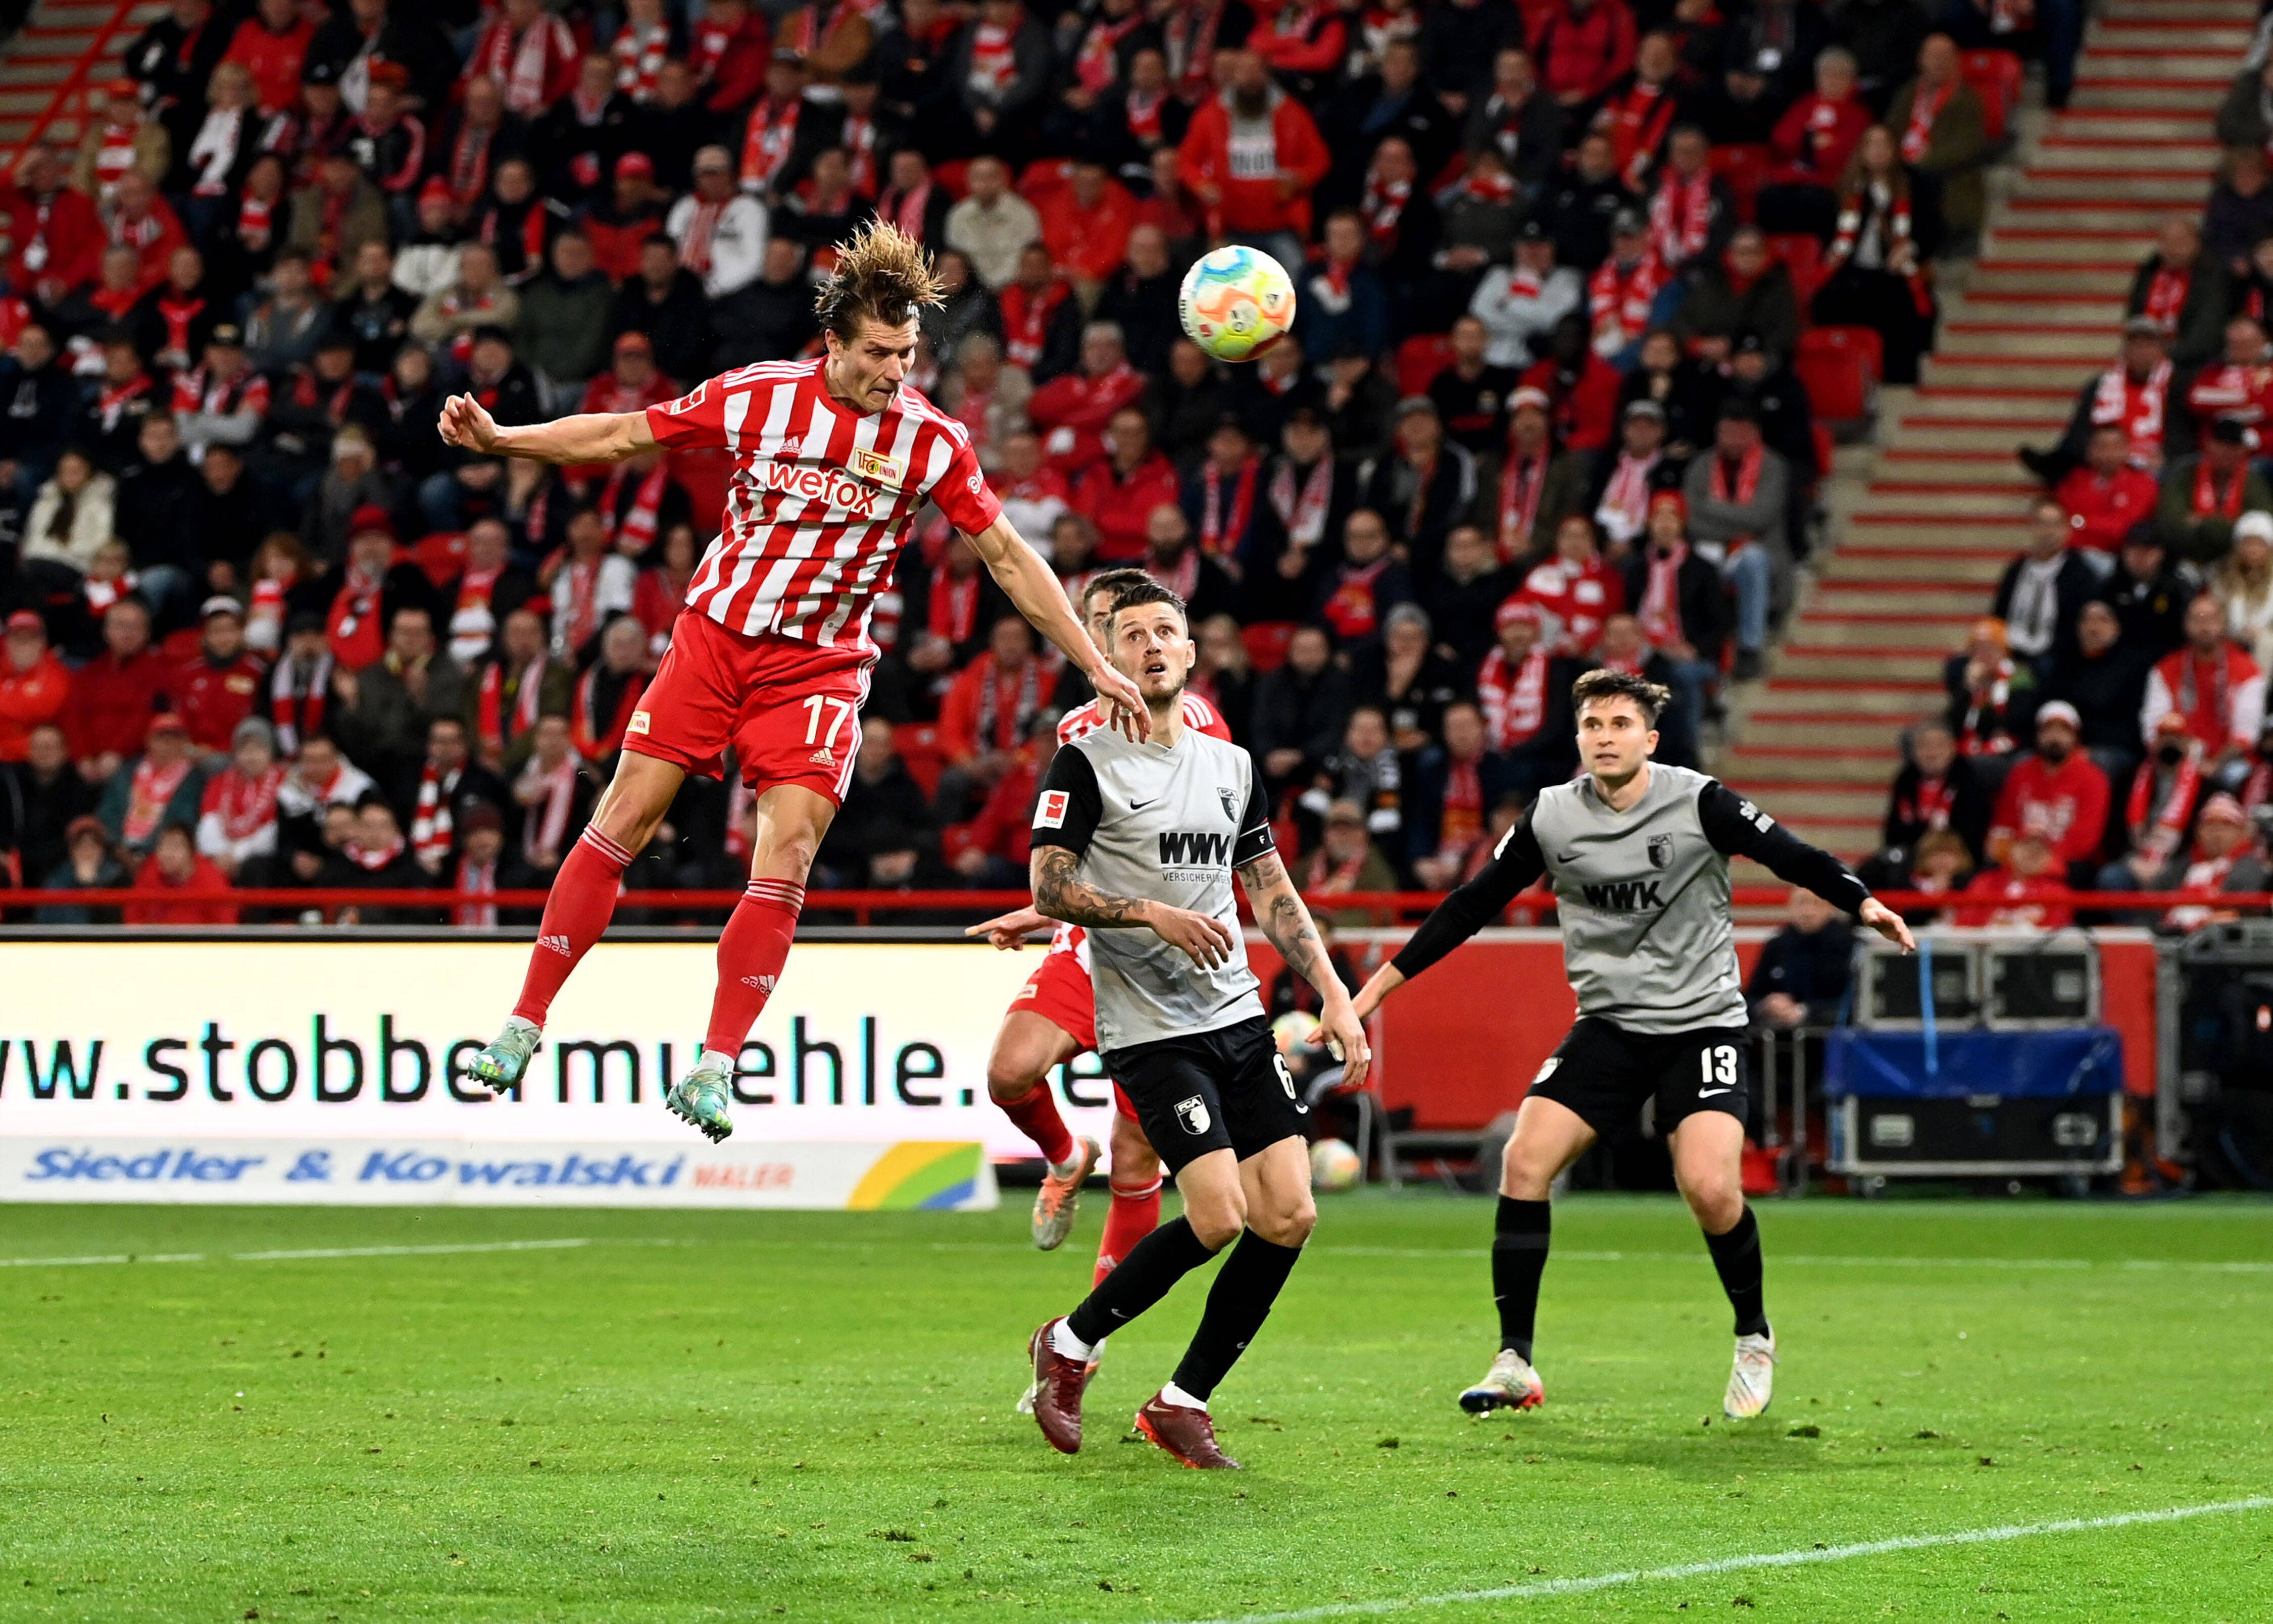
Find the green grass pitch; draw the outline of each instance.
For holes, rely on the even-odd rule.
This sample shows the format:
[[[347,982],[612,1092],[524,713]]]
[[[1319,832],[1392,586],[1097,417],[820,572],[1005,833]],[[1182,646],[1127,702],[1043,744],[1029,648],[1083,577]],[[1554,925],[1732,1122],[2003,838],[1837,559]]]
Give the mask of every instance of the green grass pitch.
[[[1377,1616],[1432,1624],[1712,1615],[1783,1620],[2257,1620],[2273,1617],[2273,1508],[1841,1557],[1840,1545],[2213,1505],[2273,1494],[2273,1206],[1803,1201],[1762,1207],[1771,1308],[1785,1352],[1774,1409],[1741,1426],[1717,1414],[1729,1351],[1726,1311],[1696,1231],[1672,1199],[1577,1198],[1559,1206],[1539,1327],[1546,1409],[1473,1423],[1452,1402],[1491,1353],[1487,1203],[1430,1194],[1326,1198],[1313,1251],[1214,1406],[1242,1473],[1197,1474],[1121,1435],[1190,1331],[1204,1280],[1115,1339],[1091,1396],[1089,1448],[1061,1458],[1013,1411],[1027,1332],[1085,1288],[1099,1199],[1062,1254],[1033,1254],[1016,1193],[993,1216],[11,1207],[0,1245],[0,1619],[268,1620],[1193,1620],[1380,1603]],[[1633,1580],[1569,1594],[1543,1584],[1824,1545],[1836,1560]],[[258,1251],[538,1243],[509,1250],[261,1260]],[[13,1260],[131,1254],[136,1261],[26,1265]],[[1482,1601],[1425,1599],[1509,1586],[1535,1592]]]

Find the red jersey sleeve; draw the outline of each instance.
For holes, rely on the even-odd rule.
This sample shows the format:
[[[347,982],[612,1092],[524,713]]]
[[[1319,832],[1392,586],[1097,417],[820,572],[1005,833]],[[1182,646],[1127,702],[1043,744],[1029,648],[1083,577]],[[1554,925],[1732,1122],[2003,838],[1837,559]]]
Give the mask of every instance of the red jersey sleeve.
[[[943,441],[951,450],[944,470],[926,493],[958,530],[970,536],[987,529],[1001,514],[1001,506],[987,483],[967,438],[959,433],[943,433]]]
[[[646,408],[649,430],[658,444],[668,449],[724,449],[728,444],[724,418],[725,394],[716,378],[705,380],[679,399]]]

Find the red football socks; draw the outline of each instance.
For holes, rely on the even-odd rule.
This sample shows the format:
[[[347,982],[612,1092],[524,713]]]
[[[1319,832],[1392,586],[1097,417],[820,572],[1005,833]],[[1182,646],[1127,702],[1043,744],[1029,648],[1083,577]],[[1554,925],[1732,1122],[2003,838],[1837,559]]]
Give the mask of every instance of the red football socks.
[[[1036,1082],[1024,1096],[1014,1102],[996,1102],[1014,1124],[1038,1146],[1046,1160],[1053,1166],[1062,1166],[1073,1160],[1076,1151],[1074,1139],[1063,1121],[1048,1083],[1046,1080]]]
[[[589,825],[559,864],[547,899],[520,1000],[512,1014],[542,1027],[551,1003],[582,957],[602,936],[612,915],[623,872],[632,860],[632,853]]]
[[[718,977],[704,1051],[737,1057],[776,985],[790,949],[806,891],[802,884],[786,879],[756,879],[750,882],[720,937],[717,952]]]
[[[1157,1177],[1139,1188],[1125,1188],[1117,1182],[1109,1182],[1110,1201],[1092,1280],[1093,1287],[1106,1277],[1142,1239],[1158,1227],[1160,1214],[1162,1180]]]

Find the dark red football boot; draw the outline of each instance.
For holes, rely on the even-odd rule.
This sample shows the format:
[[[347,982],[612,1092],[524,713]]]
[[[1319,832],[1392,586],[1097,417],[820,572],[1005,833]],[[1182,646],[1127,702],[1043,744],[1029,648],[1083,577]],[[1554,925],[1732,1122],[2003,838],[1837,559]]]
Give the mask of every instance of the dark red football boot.
[[[1213,1433],[1211,1418],[1207,1411],[1167,1403],[1158,1392],[1136,1413],[1135,1426],[1147,1439],[1189,1468],[1240,1470],[1240,1463],[1221,1452]]]
[[[1059,1353],[1052,1345],[1048,1335],[1061,1320],[1052,1320],[1039,1327],[1029,1341],[1034,1375],[1032,1412],[1044,1436],[1054,1448],[1068,1455],[1078,1452],[1082,1440],[1082,1403],[1091,1366]]]

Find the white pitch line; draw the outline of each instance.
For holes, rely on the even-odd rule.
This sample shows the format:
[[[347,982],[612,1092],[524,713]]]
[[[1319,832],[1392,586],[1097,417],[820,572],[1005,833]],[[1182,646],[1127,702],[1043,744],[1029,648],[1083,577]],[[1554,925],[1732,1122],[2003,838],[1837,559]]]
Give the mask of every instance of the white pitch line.
[[[594,1244],[588,1237],[476,1243],[276,1250],[217,1254],[220,1261],[259,1261],[496,1253],[576,1248]],[[0,1258],[0,1268],[61,1267],[215,1261],[215,1254],[169,1254]]]
[[[1958,1530],[1780,1552],[1427,1596],[1328,1604],[1307,1608],[1239,1615],[1188,1624],[1302,1624],[1309,1620],[1383,1615],[1425,1608],[1586,1593],[1634,1583],[1703,1577],[1756,1569],[1797,1567],[1924,1549],[1999,1543],[2029,1538],[2179,1522],[2201,1517],[2273,1509],[2273,1495],[2156,1510]]]

